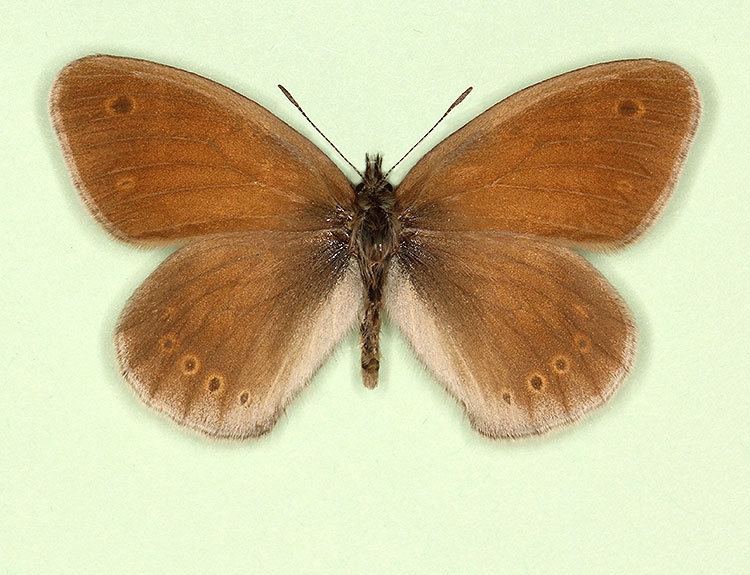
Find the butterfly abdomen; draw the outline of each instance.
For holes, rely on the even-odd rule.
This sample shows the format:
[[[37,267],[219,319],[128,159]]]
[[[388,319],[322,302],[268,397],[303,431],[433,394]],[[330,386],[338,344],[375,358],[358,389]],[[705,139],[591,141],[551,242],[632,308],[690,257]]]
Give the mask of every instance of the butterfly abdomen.
[[[377,387],[380,355],[379,350],[379,337],[384,284],[390,259],[396,252],[398,247],[399,227],[398,219],[393,213],[394,197],[393,187],[386,181],[381,169],[381,156],[371,158],[367,156],[367,165],[363,180],[356,188],[355,213],[352,230],[352,250],[356,255],[363,284],[365,299],[365,309],[360,329],[361,363],[363,383],[368,388]]]

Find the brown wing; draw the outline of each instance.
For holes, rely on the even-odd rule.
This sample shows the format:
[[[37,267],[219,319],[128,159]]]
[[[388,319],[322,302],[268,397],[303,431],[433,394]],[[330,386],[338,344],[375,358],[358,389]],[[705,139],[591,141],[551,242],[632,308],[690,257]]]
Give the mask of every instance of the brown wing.
[[[700,109],[699,95],[689,74],[675,64],[651,60],[629,60],[595,65],[556,77],[521,91],[494,106],[435,147],[407,175],[397,192],[406,225],[420,229],[509,231],[552,238],[569,244],[593,247],[615,247],[632,241],[651,224],[669,197],[697,125]]]
[[[356,321],[362,295],[361,283],[355,269],[350,267],[346,246],[335,241],[326,233],[252,232],[244,234],[228,234],[191,242],[167,259],[137,290],[123,311],[116,333],[119,360],[125,376],[143,401],[181,424],[213,436],[241,438],[269,432],[282,410],[310,379],[337,342]]]
[[[51,92],[51,116],[77,187],[90,210],[107,229],[121,239],[141,243],[165,242],[212,233],[253,230],[312,230],[328,228],[326,220],[338,205],[348,208],[353,200],[352,187],[340,171],[318,148],[264,108],[225,87],[194,74],[147,61],[109,56],[92,56],[75,61],[62,70]]]
[[[418,356],[445,387],[464,406],[474,428],[491,437],[516,437],[541,433],[577,419],[609,398],[628,372],[635,347],[636,329],[626,308],[611,286],[583,258],[564,247],[522,236],[497,232],[455,233],[421,231],[404,243],[387,280],[385,303],[388,314],[406,336]]]

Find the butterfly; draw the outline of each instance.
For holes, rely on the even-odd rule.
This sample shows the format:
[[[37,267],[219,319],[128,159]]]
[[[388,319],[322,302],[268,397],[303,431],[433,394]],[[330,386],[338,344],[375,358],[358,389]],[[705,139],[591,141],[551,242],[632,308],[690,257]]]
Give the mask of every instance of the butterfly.
[[[217,83],[185,71],[142,60],[96,54],[72,62],[58,75],[51,93],[51,118],[74,182],[89,212],[116,238],[141,246],[180,245],[139,287],[126,304],[115,330],[117,356],[125,378],[145,403],[183,425],[215,437],[244,438],[269,432],[289,402],[304,388],[343,336],[359,326],[363,384],[376,387],[380,361],[379,334],[384,314],[400,329],[423,364],[463,407],[473,428],[494,439],[540,434],[576,420],[608,399],[630,371],[636,345],[636,327],[626,305],[602,276],[572,248],[611,250],[635,241],[652,223],[669,198],[698,124],[701,98],[688,72],[673,63],[644,59],[603,63],[566,73],[525,89],[496,104],[437,145],[420,160],[396,187],[387,180],[380,155],[368,156],[360,181],[352,183],[317,146],[258,104]]]

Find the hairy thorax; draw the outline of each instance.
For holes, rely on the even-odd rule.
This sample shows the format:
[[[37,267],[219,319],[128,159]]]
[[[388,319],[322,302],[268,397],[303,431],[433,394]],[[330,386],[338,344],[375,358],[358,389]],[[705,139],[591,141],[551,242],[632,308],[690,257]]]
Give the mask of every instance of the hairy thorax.
[[[394,189],[383,177],[379,155],[371,159],[368,155],[366,169],[363,180],[356,188],[355,215],[352,224],[351,247],[358,260],[365,286],[372,280],[377,269],[383,267],[397,250],[399,239],[399,221],[393,211],[394,205]]]

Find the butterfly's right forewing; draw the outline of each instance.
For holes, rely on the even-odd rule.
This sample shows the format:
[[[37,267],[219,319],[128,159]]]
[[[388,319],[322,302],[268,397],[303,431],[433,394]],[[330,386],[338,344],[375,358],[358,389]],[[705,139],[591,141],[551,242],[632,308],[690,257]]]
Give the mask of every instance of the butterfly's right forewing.
[[[417,228],[452,231],[508,231],[543,237],[566,244],[592,248],[615,248],[633,241],[651,225],[671,193],[697,127],[701,101],[691,76],[683,69],[673,63],[643,59],[597,64],[552,78],[525,89],[496,104],[436,146],[409,172],[398,189],[398,200],[411,225]]]

